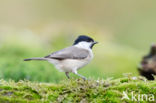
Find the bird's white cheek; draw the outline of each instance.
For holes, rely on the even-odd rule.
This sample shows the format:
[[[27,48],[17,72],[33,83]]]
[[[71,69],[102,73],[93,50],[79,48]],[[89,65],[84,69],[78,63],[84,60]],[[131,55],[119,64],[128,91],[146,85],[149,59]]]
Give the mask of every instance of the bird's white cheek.
[[[74,46],[86,49],[90,49],[91,43],[85,42],[81,42],[76,45]]]

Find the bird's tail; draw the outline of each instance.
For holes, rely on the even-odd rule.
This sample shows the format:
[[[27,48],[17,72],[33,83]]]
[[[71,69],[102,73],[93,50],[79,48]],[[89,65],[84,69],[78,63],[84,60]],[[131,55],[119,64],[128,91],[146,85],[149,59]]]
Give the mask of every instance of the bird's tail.
[[[24,61],[28,61],[35,60],[47,60],[47,58],[43,58],[38,57],[34,58],[24,59]]]

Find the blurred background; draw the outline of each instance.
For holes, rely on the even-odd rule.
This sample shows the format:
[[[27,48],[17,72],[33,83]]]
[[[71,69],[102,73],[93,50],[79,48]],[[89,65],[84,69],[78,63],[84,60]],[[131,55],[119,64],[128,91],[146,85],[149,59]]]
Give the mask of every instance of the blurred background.
[[[94,38],[94,39],[100,43],[94,47],[93,50],[95,57],[91,63],[82,69],[79,70],[79,73],[89,78],[98,79],[105,79],[113,77],[114,78],[122,77],[123,73],[131,73],[138,76],[137,67],[143,55],[148,53],[150,45],[156,41],[156,4],[155,0],[118,0],[114,1],[110,0],[95,0],[97,1],[89,0],[37,0],[0,0],[0,79],[4,79],[7,80],[11,79],[17,81],[25,79],[38,82],[52,82],[57,83],[62,80],[66,78],[63,72],[59,72],[53,65],[47,62],[40,61],[24,62],[23,59],[31,57],[42,57],[67,46],[70,46],[77,37],[79,35],[88,35]],[[72,77],[79,78],[75,75],[71,74]]]

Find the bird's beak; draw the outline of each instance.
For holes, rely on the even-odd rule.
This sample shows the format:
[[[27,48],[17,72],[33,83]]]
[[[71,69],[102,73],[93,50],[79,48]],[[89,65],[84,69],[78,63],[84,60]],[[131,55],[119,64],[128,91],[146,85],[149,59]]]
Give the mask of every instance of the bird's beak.
[[[94,40],[93,44],[97,44],[99,42],[95,41]]]

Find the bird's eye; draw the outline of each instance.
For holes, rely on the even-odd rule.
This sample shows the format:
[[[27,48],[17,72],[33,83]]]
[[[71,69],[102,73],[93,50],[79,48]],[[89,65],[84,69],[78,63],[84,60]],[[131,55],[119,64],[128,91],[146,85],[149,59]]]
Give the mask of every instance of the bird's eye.
[[[92,39],[88,39],[87,42],[93,42],[93,40]]]

